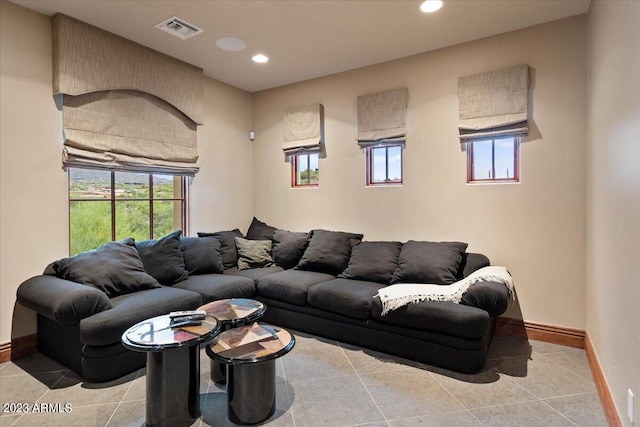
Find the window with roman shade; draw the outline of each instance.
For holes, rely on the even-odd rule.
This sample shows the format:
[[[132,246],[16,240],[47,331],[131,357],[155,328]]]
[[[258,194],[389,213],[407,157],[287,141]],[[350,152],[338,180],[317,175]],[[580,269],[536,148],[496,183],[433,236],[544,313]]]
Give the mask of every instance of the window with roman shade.
[[[324,113],[322,104],[314,104],[289,109],[284,112],[283,123],[283,150],[286,158],[296,155],[303,154],[318,153],[322,151],[321,146],[324,142]]]
[[[73,167],[193,176],[198,171],[197,126],[203,123],[203,74],[201,69],[141,45],[62,14],[53,16],[53,92],[62,96],[63,125],[64,133],[63,168]]]
[[[479,139],[503,136],[520,136],[528,134],[528,65],[519,65],[513,67],[459,78],[458,86],[459,108],[459,136],[461,143]]]
[[[357,143],[362,148],[381,146],[404,145],[406,141],[406,113],[408,102],[408,91],[406,87],[392,90],[357,97],[358,126]]]

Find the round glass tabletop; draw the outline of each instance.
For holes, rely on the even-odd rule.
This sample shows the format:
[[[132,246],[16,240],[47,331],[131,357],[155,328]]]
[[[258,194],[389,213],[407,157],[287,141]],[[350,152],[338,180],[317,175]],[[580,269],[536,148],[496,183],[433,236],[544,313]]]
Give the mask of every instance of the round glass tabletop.
[[[207,341],[220,331],[222,323],[212,316],[206,316],[204,320],[198,325],[174,327],[170,326],[171,320],[169,315],[163,315],[142,321],[128,329],[122,336],[123,345],[133,350],[142,351],[154,351],[171,348],[194,345]]]
[[[212,302],[199,307],[199,310],[204,310],[209,315],[213,316],[226,325],[234,325],[241,322],[251,322],[262,316],[266,310],[266,306],[259,301],[251,299],[239,298],[234,298],[230,299],[225,299]]]
[[[263,323],[257,323],[228,330],[219,334],[206,349],[207,354],[212,358],[227,364],[235,365],[262,362],[277,358],[289,352],[295,346],[295,337],[287,330],[281,327]]]

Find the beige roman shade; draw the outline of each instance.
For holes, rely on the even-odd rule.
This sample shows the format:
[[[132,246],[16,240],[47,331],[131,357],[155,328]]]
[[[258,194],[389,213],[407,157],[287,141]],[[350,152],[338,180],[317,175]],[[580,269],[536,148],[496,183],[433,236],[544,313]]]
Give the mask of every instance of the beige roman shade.
[[[58,14],[53,17],[53,92],[62,95],[64,137],[63,166],[190,175],[197,173],[197,126],[203,122],[203,70],[143,46],[64,15]]]
[[[358,125],[357,143],[362,148],[383,145],[404,145],[406,141],[406,113],[408,102],[408,91],[406,87],[393,90],[357,97]]]
[[[324,113],[322,104],[309,105],[292,108],[285,111],[283,121],[283,150],[286,157],[299,154],[321,152],[321,145],[324,141]]]
[[[459,132],[461,143],[469,140],[504,135],[524,135],[528,133],[528,65],[521,65],[513,67],[459,78],[458,88],[459,106]]]

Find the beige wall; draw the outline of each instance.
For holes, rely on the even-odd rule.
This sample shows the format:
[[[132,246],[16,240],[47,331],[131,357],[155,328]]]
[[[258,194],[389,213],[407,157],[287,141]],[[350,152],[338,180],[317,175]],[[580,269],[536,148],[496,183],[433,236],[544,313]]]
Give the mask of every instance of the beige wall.
[[[514,276],[521,307],[514,306],[507,315],[527,320],[578,328],[585,328],[585,86],[585,19],[583,15],[403,59],[254,94],[254,212],[257,217],[275,226],[301,231],[319,227],[364,233],[367,240],[388,239],[461,240],[469,243],[469,250],[487,254],[494,264],[507,266]],[[533,131],[521,148],[521,183],[504,185],[466,185],[466,157],[457,139],[457,77],[522,63],[530,64],[533,76]],[[355,143],[356,96],[404,86],[409,90],[408,133],[403,187],[364,188],[364,156]],[[320,161],[320,187],[315,189],[290,189],[290,165],[284,162],[281,148],[283,111],[288,108],[318,102],[325,106],[326,158]]]
[[[35,315],[19,306],[14,310],[16,289],[21,282],[30,277],[41,273],[50,261],[68,255],[68,227],[67,176],[61,168],[62,120],[53,100],[52,84],[51,26],[49,17],[15,5],[4,0],[0,0],[0,232],[0,342],[7,342],[10,338],[35,333]],[[29,29],[27,37],[24,31],[25,27]]]
[[[190,234],[195,236],[197,231],[220,231],[238,227],[245,232],[252,218],[253,203],[252,196],[252,145],[248,138],[248,133],[252,125],[252,96],[247,92],[211,79],[206,79],[205,88],[205,125],[198,129],[198,143],[200,171],[194,179],[190,191]]]
[[[631,388],[635,395],[635,426],[640,418],[640,287],[638,279],[638,263],[640,256],[640,87],[638,80],[640,72],[640,1],[594,1],[591,6],[588,23],[587,171],[587,331],[593,343],[600,363],[624,424],[631,425],[627,417],[627,389]]]
[[[36,332],[35,313],[18,306],[14,309],[16,289],[22,281],[41,272],[51,261],[68,255],[68,224],[67,179],[61,167],[62,132],[61,113],[56,109],[52,95],[51,25],[48,17],[6,1],[0,0],[0,158],[1,162],[0,225],[0,343]],[[205,80],[205,125],[200,128],[198,137],[201,171],[191,184],[191,231],[249,225],[252,209],[251,146],[246,135],[251,126],[251,94],[210,79]],[[30,29],[25,36],[24,28]]]

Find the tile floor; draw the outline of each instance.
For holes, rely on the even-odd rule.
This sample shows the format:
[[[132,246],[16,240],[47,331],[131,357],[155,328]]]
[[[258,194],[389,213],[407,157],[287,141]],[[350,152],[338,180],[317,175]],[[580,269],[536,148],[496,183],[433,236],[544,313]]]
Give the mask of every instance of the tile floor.
[[[537,341],[529,341],[508,337],[494,337],[486,368],[476,375],[464,375],[340,343],[297,333],[297,344],[290,353],[277,361],[277,411],[265,424],[280,426],[457,426],[606,426],[605,420],[584,351]],[[72,409],[70,413],[0,414],[0,426],[143,426],[145,418],[145,386],[144,369],[115,381],[103,384],[87,383],[55,362],[40,354],[35,355],[0,365],[0,400],[4,403],[69,403]],[[231,425],[226,416],[226,396],[224,390],[209,380],[209,361],[203,350],[201,368],[201,397],[202,417],[195,422],[194,426],[220,426]]]

